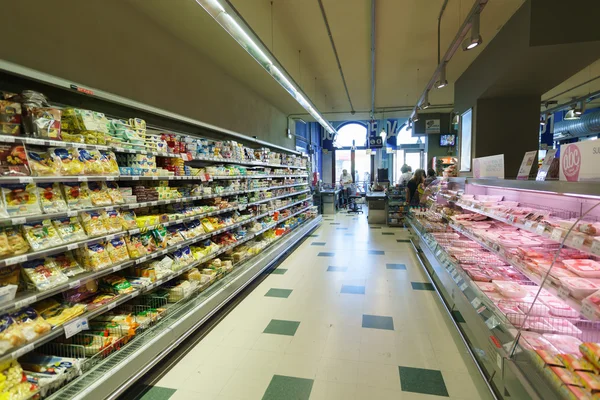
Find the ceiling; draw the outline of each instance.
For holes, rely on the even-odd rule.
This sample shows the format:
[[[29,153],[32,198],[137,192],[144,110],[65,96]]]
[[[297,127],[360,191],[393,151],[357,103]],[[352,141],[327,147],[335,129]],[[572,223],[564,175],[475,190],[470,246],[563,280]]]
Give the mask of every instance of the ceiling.
[[[351,107],[347,97],[317,0],[230,0],[231,3],[321,112],[330,120],[366,118],[371,107],[371,51],[371,0],[322,0],[346,80],[349,93],[356,115],[349,114]],[[376,66],[375,109],[406,107],[412,109],[437,66],[437,20],[443,0],[376,0],[375,28]],[[261,96],[287,114],[302,114],[306,112],[279,85],[193,0],[166,1],[162,0],[129,0],[133,5],[153,19],[171,34],[188,43],[194,50],[206,55],[233,77],[243,82]],[[447,78],[450,84],[444,89],[431,91],[429,98],[432,105],[449,105],[448,110],[452,109],[454,83],[524,1],[522,0],[489,1],[481,16],[481,33],[484,44],[469,52],[457,51],[447,67]],[[443,55],[471,7],[474,0],[449,0],[441,23],[441,51]],[[546,94],[543,98],[551,97],[593,76],[600,75],[600,62]],[[408,116],[408,112],[393,113],[388,110],[385,115]],[[579,92],[570,92],[557,98],[561,100]],[[600,88],[600,80],[593,82]]]

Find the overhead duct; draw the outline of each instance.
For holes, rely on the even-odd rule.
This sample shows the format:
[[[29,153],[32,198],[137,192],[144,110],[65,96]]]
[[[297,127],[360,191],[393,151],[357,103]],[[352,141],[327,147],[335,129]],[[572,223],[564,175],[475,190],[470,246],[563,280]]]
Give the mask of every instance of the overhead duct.
[[[569,138],[588,136],[596,134],[600,134],[600,111],[582,115],[579,119],[573,120],[563,120],[554,124],[554,130],[553,134],[554,140],[561,140]]]

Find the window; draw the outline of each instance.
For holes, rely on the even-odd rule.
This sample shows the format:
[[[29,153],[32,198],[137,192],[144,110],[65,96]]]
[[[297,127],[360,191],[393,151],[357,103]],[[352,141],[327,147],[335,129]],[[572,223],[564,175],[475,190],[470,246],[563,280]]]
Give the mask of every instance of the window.
[[[336,142],[339,146],[346,147],[353,147],[353,141],[355,141],[355,146],[360,147],[365,147],[366,143],[367,132],[367,128],[363,125],[359,123],[350,123],[341,127],[338,131]]]

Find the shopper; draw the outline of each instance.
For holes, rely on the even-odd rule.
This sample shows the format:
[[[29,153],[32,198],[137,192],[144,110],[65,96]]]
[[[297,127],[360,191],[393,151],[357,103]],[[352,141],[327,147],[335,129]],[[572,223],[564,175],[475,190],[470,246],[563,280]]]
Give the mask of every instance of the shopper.
[[[401,173],[402,173],[399,179],[398,184],[401,186],[406,185],[409,180],[410,180],[412,176],[411,169],[407,164],[404,164],[401,168]]]
[[[414,174],[412,178],[408,181],[407,186],[407,191],[406,195],[407,201],[411,206],[419,206],[419,190],[418,190],[420,186],[424,185],[425,179],[425,171],[422,169],[417,169]]]
[[[432,168],[429,168],[427,172],[427,176],[425,180],[425,186],[427,186],[437,179],[436,171]]]
[[[352,177],[345,168],[344,170],[343,168],[342,174],[340,178],[340,184],[342,188],[342,203],[344,206],[348,203],[349,195],[349,191],[351,188],[352,181]]]

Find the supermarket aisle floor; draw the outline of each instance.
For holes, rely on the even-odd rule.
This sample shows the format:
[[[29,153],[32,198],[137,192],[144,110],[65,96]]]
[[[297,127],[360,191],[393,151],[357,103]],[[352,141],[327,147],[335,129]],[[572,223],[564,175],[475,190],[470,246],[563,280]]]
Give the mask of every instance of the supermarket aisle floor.
[[[406,230],[381,226],[369,226],[365,216],[356,217],[339,214],[334,217],[327,217],[316,231],[151,389],[144,395],[144,400],[180,399],[227,400],[382,399],[426,400],[444,398],[470,400],[492,399],[485,385],[439,302],[413,252]]]

